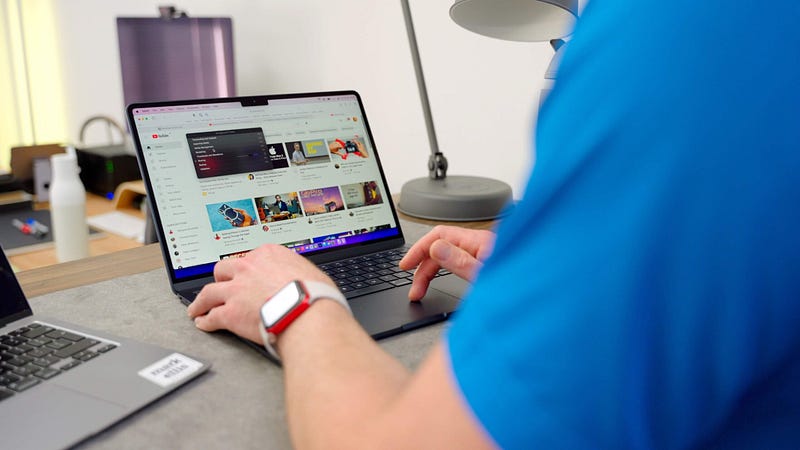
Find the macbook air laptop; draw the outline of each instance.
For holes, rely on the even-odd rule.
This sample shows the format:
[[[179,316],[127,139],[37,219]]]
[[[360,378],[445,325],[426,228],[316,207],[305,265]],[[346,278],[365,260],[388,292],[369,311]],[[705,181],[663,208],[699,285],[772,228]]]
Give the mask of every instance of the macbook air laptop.
[[[413,274],[397,268],[406,244],[360,96],[354,91],[331,92],[130,104],[127,114],[172,289],[187,305],[205,284],[213,281],[213,266],[222,259],[238,257],[265,243],[282,244],[309,258],[330,275],[347,296],[356,319],[376,340],[445,319],[455,310],[468,284],[454,275],[442,270],[421,302],[410,303],[407,296]],[[278,196],[287,206],[277,213],[269,209]]]
[[[33,313],[17,281],[4,252],[0,252],[0,292],[4,292],[0,300],[0,447],[12,449],[45,449],[69,447],[99,432],[196,377],[208,369],[210,365],[197,359],[166,349],[107,334],[50,318],[43,318]]]

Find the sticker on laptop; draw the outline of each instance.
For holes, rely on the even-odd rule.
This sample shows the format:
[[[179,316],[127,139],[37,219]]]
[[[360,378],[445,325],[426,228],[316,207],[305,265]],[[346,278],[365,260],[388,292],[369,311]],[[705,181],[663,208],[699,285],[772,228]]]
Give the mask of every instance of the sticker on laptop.
[[[194,373],[202,367],[201,363],[178,353],[174,353],[139,371],[138,375],[162,387],[167,387],[184,379]]]

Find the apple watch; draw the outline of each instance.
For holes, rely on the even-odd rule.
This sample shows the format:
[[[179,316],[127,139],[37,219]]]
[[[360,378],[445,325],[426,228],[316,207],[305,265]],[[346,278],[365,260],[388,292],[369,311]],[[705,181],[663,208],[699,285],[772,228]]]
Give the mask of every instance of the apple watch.
[[[262,325],[259,329],[266,349],[276,360],[280,360],[275,347],[279,335],[314,302],[320,299],[329,299],[341,304],[350,314],[353,314],[343,294],[337,289],[325,283],[310,281],[304,282],[296,280],[289,283],[267,300],[260,310]]]

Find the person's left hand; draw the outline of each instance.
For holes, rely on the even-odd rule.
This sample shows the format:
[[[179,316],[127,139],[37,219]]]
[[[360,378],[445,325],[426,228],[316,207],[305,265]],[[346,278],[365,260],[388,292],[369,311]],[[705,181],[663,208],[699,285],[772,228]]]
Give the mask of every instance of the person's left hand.
[[[311,281],[319,281],[335,286],[332,280],[309,261],[288,248],[274,244],[266,244],[252,251],[242,258],[227,259],[217,263],[214,270],[215,282],[205,286],[188,309],[189,317],[194,318],[196,327],[205,331],[227,330],[257,343],[263,343],[258,329],[261,325],[260,309],[267,299],[292,280]]]

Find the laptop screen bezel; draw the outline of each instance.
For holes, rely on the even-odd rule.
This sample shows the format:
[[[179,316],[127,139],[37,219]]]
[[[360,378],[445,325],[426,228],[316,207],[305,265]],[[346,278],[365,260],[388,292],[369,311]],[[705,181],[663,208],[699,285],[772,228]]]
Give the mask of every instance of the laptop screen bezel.
[[[385,237],[334,248],[320,250],[303,255],[316,264],[402,246],[405,240],[398,216],[380,159],[379,153],[360,94],[353,90],[343,90],[306,93],[272,94],[253,96],[231,97],[155,102],[146,102],[130,104],[126,109],[126,116],[135,147],[140,171],[148,194],[147,198],[164,260],[173,288],[176,292],[181,284],[196,284],[197,280],[213,279],[213,267],[201,273],[178,278],[171,262],[169,249],[156,198],[152,195],[153,187],[149,172],[144,160],[143,150],[134,115],[135,109],[237,102],[244,107],[268,105],[270,101],[291,99],[342,96],[354,96],[358,103],[367,136],[372,144],[372,151],[385,189],[392,215],[396,225],[397,235]]]
[[[0,311],[5,310],[7,303],[9,307],[8,312],[4,315],[0,315],[0,328],[8,324],[25,317],[31,316],[33,312],[5,253],[4,249],[0,248],[0,252],[2,252],[2,262],[0,262],[0,276],[3,280],[0,280],[5,286],[2,297]]]

